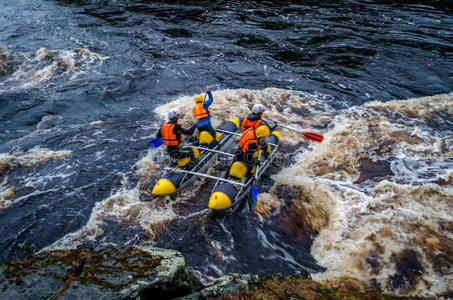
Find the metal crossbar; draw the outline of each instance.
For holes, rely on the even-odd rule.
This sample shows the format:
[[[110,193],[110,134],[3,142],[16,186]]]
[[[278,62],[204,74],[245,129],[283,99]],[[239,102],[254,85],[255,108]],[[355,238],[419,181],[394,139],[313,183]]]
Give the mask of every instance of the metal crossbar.
[[[175,170],[174,170],[170,168],[167,169],[174,171],[172,172],[177,172],[195,175],[212,179],[227,182],[233,184],[233,185],[246,186],[246,184],[244,184],[230,180],[219,177],[208,175],[203,173],[195,172],[184,170],[179,169]]]
[[[236,135],[237,136],[241,136],[241,134],[239,133],[229,131],[218,129],[216,129],[216,131],[228,134]]]
[[[235,155],[230,153],[218,150],[216,150],[208,148],[196,146],[185,146],[182,148],[194,148],[210,152],[218,153],[228,156],[234,157]]]
[[[223,130],[217,129],[215,130],[221,132],[234,135],[239,136],[241,136],[241,134],[233,132]],[[279,146],[278,145],[270,143],[269,143],[271,146],[275,147]]]

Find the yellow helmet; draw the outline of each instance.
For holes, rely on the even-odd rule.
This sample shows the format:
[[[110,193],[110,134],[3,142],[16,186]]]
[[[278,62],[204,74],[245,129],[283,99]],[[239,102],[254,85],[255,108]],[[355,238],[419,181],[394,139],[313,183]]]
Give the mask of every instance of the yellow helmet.
[[[204,100],[203,96],[199,94],[200,95],[196,95],[195,98],[194,96],[195,102],[199,103],[197,102],[203,102]]]
[[[266,138],[270,135],[270,131],[268,127],[264,125],[260,125],[256,130],[255,134],[257,138]]]

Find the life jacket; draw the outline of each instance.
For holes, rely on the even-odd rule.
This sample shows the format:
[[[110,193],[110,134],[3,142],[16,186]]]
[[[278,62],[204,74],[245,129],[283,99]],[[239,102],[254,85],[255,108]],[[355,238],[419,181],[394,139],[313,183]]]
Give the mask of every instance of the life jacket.
[[[252,121],[249,120],[249,115],[246,115],[246,116],[241,123],[242,132],[251,127],[252,127],[255,129],[256,129],[261,125],[262,121],[260,118],[256,120]]]
[[[239,141],[239,145],[241,149],[243,152],[247,152],[248,150],[250,145],[254,143],[257,143],[257,139],[255,135],[255,129],[252,127],[250,127],[250,128],[243,132]],[[258,148],[259,150],[259,145]]]
[[[205,109],[203,105],[203,102],[199,102],[197,103],[196,103],[193,109],[193,116],[199,119],[205,118],[210,116],[208,110]]]
[[[161,134],[163,139],[163,143],[168,146],[175,146],[179,145],[179,141],[176,134],[173,133],[173,130],[176,124],[174,123],[166,123],[162,125],[161,130]],[[180,140],[182,137],[181,135]]]

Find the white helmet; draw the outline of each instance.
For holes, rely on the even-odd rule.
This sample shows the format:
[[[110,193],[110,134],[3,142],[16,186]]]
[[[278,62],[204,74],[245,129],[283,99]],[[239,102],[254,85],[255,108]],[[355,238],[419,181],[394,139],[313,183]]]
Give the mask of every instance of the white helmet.
[[[255,104],[252,109],[252,112],[256,114],[261,113],[263,113],[265,110],[266,109],[264,105],[260,104]]]
[[[173,108],[175,109],[170,109],[168,112],[168,117],[170,120],[176,117],[178,118],[181,117],[181,113],[179,109],[177,108]]]

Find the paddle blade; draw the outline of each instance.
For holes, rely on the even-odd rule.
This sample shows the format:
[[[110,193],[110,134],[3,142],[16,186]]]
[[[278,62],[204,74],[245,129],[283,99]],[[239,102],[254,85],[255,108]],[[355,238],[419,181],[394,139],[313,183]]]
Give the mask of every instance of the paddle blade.
[[[256,203],[258,194],[257,187],[255,186],[254,185],[250,191],[250,208],[253,209],[255,208]]]
[[[161,138],[156,138],[152,140],[151,140],[149,144],[149,147],[152,148],[156,148],[160,147],[163,143],[163,139]]]
[[[323,136],[315,133],[306,132],[302,132],[303,135],[309,139],[317,142],[322,142],[323,140]]]

